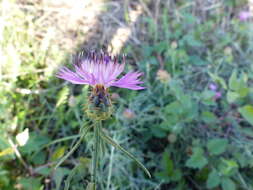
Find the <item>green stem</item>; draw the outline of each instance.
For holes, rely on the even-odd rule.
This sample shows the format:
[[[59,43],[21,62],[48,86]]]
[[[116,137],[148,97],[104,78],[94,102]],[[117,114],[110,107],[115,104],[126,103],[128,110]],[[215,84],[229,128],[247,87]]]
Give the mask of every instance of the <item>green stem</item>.
[[[111,148],[111,151],[109,163],[109,170],[107,179],[107,183],[106,190],[109,190],[110,188],[110,184],[112,172],[113,161],[114,153],[114,149],[115,149],[113,145]]]
[[[99,152],[100,138],[99,131],[101,127],[102,123],[101,121],[98,121],[95,126],[94,131],[95,129],[94,136],[95,140],[94,145],[94,149],[93,156],[92,161],[93,159],[93,170],[91,178],[92,176],[92,179],[91,180],[94,185],[94,190],[96,190],[97,178],[97,172],[98,164]]]

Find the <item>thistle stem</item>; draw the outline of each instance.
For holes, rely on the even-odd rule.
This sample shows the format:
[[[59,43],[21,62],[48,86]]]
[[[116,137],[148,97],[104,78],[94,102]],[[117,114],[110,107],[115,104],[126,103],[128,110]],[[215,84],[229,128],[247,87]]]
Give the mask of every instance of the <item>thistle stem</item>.
[[[99,148],[100,138],[99,131],[101,127],[102,123],[103,122],[100,121],[96,122],[94,130],[94,144],[93,159],[92,157],[93,163],[93,168],[92,177],[91,175],[92,179],[91,180],[94,185],[94,190],[96,190],[97,178],[98,158],[99,160]]]

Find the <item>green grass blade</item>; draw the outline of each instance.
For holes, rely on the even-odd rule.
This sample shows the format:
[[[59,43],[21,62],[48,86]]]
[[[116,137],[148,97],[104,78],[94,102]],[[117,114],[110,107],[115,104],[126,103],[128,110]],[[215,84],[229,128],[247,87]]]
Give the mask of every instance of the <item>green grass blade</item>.
[[[74,135],[66,137],[65,137],[58,139],[55,140],[47,144],[42,148],[44,148],[57,143],[69,140],[79,138],[77,137],[81,137],[81,136],[79,133],[78,135]]]
[[[130,153],[118,144],[111,138],[105,134],[101,129],[100,131],[100,135],[105,141],[113,146],[117,149],[121,150],[124,153],[130,158],[136,162],[144,171],[149,177],[150,178],[151,178],[151,174],[150,173],[141,162],[140,162]]]
[[[56,169],[72,154],[78,147],[81,143],[84,137],[85,137],[92,126],[90,126],[88,127],[83,130],[81,135],[78,141],[68,153],[62,158],[61,159],[56,165],[55,168]]]

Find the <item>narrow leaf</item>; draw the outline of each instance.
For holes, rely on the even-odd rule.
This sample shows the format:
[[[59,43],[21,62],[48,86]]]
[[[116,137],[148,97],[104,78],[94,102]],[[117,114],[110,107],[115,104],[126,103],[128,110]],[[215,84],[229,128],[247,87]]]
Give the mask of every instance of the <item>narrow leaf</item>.
[[[151,178],[151,174],[149,172],[142,163],[137,160],[132,154],[127,151],[122,147],[115,142],[115,141],[105,134],[104,133],[101,129],[100,131],[100,134],[102,138],[117,149],[121,150],[124,153],[130,158],[136,162],[144,171],[149,177],[150,178]]]
[[[82,131],[82,134],[77,142],[71,150],[59,161],[55,167],[56,170],[70,155],[78,148],[78,147],[81,143],[84,137],[85,137],[92,126],[92,125],[84,129],[84,131]]]

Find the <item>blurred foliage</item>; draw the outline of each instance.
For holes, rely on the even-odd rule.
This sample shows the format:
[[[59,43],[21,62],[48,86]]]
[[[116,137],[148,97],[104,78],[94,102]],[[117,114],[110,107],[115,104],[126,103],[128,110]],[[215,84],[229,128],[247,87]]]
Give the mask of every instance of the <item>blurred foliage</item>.
[[[136,27],[140,34],[138,45],[130,41],[125,45],[123,52],[128,54],[129,70],[137,67],[145,73],[144,81],[147,89],[137,92],[124,89],[110,89],[114,92],[115,116],[104,123],[105,130],[113,139],[141,159],[154,176],[150,180],[133,162],[123,157],[120,152],[108,147],[100,163],[100,189],[140,190],[164,189],[220,189],[225,190],[242,189],[249,190],[253,189],[252,171],[253,161],[253,104],[253,90],[252,86],[253,76],[253,35],[252,20],[240,21],[236,15],[246,7],[247,1],[224,0],[203,2],[183,0],[167,2],[166,1],[139,1],[146,11],[140,18]],[[80,147],[62,166],[54,171],[54,166],[73,145],[78,135],[79,128],[90,123],[83,110],[88,94],[88,87],[69,85],[54,77],[54,70],[60,63],[65,64],[69,52],[53,41],[50,28],[40,26],[39,18],[34,18],[34,11],[27,11],[19,7],[12,1],[2,0],[0,9],[4,23],[0,29],[1,56],[0,79],[0,189],[7,190],[19,189],[24,190],[60,190],[67,186],[72,190],[81,190],[87,186],[90,166],[90,154],[93,136],[89,134]],[[12,12],[6,12],[7,6],[12,6]],[[214,90],[210,85],[216,85]],[[46,35],[39,35],[43,31]]]

